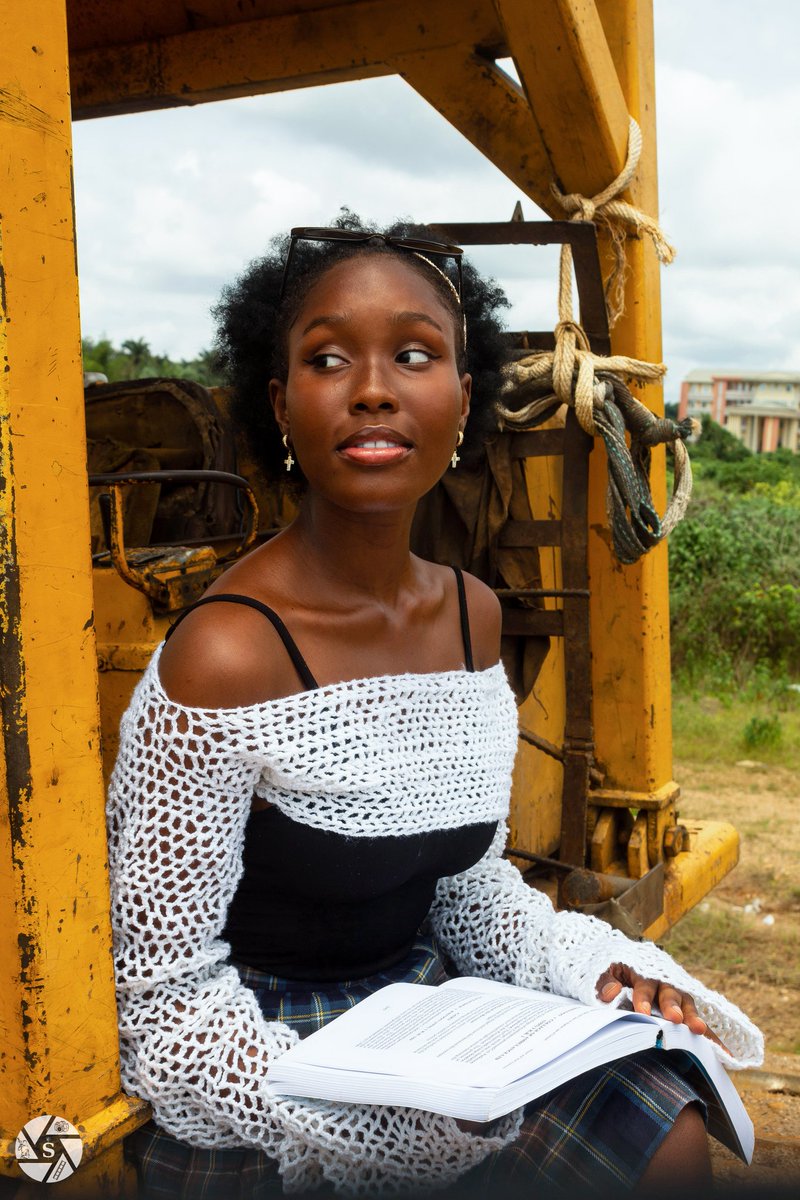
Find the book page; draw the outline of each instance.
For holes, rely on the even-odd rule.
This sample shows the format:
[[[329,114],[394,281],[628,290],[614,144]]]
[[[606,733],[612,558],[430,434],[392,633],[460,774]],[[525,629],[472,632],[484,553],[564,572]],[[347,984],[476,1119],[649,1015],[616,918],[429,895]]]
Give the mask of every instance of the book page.
[[[448,1081],[489,1087],[503,1086],[556,1057],[614,1021],[633,1016],[614,1009],[595,1009],[551,994],[480,981],[459,980],[434,988],[413,984],[395,984],[381,990],[288,1052],[282,1059],[385,1074],[407,1074],[419,1079],[440,1080],[445,1072]]]

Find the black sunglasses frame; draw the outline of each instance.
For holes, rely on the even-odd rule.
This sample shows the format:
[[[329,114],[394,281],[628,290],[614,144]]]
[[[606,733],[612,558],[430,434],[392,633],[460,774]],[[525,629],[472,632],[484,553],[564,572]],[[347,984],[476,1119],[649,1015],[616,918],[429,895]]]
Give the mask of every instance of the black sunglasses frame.
[[[446,277],[456,292],[459,305],[463,308],[463,288],[462,265],[463,248],[457,245],[438,242],[424,239],[408,238],[372,232],[331,228],[305,227],[295,227],[290,232],[290,242],[284,267],[279,300],[283,300],[293,254],[297,240],[341,242],[366,244],[372,241],[380,241],[389,246],[400,248],[419,255],[436,255],[454,258],[457,267],[458,283],[457,287]]]

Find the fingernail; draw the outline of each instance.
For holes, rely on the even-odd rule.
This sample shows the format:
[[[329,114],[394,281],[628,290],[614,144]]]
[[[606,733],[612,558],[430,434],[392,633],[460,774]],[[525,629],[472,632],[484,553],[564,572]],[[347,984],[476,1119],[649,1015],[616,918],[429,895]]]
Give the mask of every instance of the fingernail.
[[[613,982],[609,982],[603,987],[601,995],[606,996],[606,995],[611,996],[616,990],[616,986]]]
[[[650,1002],[644,1001],[641,1004],[641,1011],[650,1015],[651,1011],[651,1007]]]

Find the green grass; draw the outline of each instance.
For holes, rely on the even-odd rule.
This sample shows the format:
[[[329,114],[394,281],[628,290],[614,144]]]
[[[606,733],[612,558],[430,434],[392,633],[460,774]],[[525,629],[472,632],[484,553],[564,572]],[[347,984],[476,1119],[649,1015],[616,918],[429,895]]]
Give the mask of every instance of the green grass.
[[[796,928],[778,916],[778,923],[772,928],[764,927],[758,919],[736,910],[711,908],[708,912],[697,908],[688,913],[670,932],[665,939],[665,948],[689,970],[702,973],[703,967],[712,964],[715,970],[757,982],[766,983],[796,992],[800,985],[800,937]]]
[[[750,759],[800,770],[800,695],[777,684],[771,689],[705,695],[702,691],[682,684],[679,678],[673,685],[673,731],[675,756],[699,763],[731,765],[742,759]]]

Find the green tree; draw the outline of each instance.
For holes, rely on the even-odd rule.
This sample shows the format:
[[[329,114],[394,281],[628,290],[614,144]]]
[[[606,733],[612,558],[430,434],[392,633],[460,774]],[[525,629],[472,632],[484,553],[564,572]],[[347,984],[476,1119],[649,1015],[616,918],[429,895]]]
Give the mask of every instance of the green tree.
[[[143,378],[179,378],[188,379],[208,387],[220,385],[225,382],[219,367],[215,351],[205,348],[193,359],[172,360],[169,356],[153,353],[150,345],[144,338],[130,338],[123,341],[119,349],[106,336],[96,340],[89,336],[82,338],[82,346],[84,371],[102,373],[112,382]]]
[[[122,350],[127,354],[130,361],[131,378],[138,378],[145,374],[145,369],[152,359],[152,354],[148,341],[141,339],[127,339],[122,344]]]

